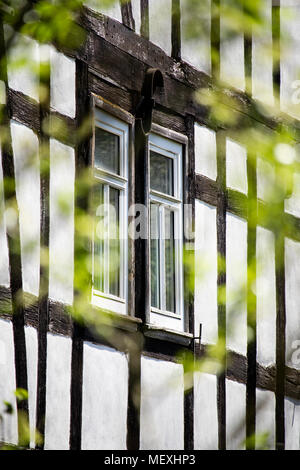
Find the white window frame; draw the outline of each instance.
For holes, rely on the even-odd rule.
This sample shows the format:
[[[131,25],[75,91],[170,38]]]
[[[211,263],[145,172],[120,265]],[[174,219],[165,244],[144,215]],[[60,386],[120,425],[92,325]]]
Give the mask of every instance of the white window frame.
[[[120,297],[107,293],[108,287],[109,241],[109,234],[104,243],[104,285],[106,285],[106,292],[102,292],[94,288],[94,246],[95,226],[93,231],[92,266],[92,304],[105,310],[124,315],[128,314],[128,212],[128,172],[129,150],[129,126],[128,124],[100,109],[95,110],[92,156],[93,175],[95,180],[101,184],[120,190],[119,213],[120,262]],[[120,147],[120,174],[118,175],[95,167],[95,130],[97,127],[114,134],[119,137]],[[109,192],[104,185],[104,204],[109,204]]]
[[[173,163],[174,195],[172,196],[151,189],[151,183],[150,181],[149,200],[149,216],[150,218],[151,203],[156,203],[160,204],[159,209],[160,224],[159,225],[160,265],[160,273],[165,273],[164,262],[164,212],[165,208],[170,209],[174,212],[174,233],[175,255],[175,298],[176,312],[168,312],[165,308],[160,309],[150,306],[150,323],[162,327],[179,331],[184,331],[184,305],[183,284],[184,280],[183,275],[183,146],[179,143],[157,134],[151,133],[149,136],[149,165],[151,164],[150,157],[150,152],[153,151],[172,159]],[[160,288],[160,305],[166,306],[165,291],[165,278],[160,274],[159,278]]]

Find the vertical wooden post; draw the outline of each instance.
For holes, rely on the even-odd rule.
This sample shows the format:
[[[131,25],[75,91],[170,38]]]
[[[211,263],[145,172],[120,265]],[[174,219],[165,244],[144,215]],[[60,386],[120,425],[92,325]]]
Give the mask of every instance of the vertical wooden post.
[[[217,81],[220,80],[220,0],[211,0],[211,65],[212,75]]]
[[[127,450],[136,451],[140,449],[140,423],[141,401],[141,361],[142,341],[143,339],[140,333],[136,333],[134,338],[132,338],[130,351],[129,352],[129,366],[128,371],[129,375],[128,390],[127,427]]]
[[[40,117],[41,131],[39,141],[40,153],[40,240],[43,257],[40,263],[40,280],[38,304],[38,363],[37,388],[36,426],[43,440],[41,443],[36,444],[37,449],[44,449],[45,422],[46,404],[46,386],[47,364],[47,336],[49,317],[49,211],[50,168],[50,144],[49,137],[43,132],[43,123],[45,119],[49,119],[50,107],[50,64],[49,49],[41,49],[48,57],[40,57]]]
[[[195,121],[192,116],[187,116],[185,120],[186,130],[188,137],[188,147],[185,152],[184,196],[184,204],[189,206],[191,209],[184,217],[185,221],[188,218],[190,232],[194,234],[195,220],[195,160],[194,127]],[[195,240],[189,240],[185,233],[184,240],[185,245],[190,249],[188,251],[185,246],[185,251],[187,262],[184,267],[185,269],[185,329],[194,335],[194,283],[195,261],[195,253],[191,246]],[[184,446],[185,450],[194,450],[194,386],[185,394],[184,401]],[[194,277],[191,282],[191,275]]]
[[[82,294],[76,289],[79,270],[85,268],[80,265],[80,259],[84,259],[91,246],[84,246],[83,237],[77,225],[78,216],[82,212],[87,213],[89,196],[87,187],[83,192],[82,175],[89,166],[90,162],[90,147],[91,133],[88,133],[84,139],[77,143],[75,155],[75,216],[74,251],[75,262],[74,265],[74,304],[76,304],[76,298]],[[72,353],[71,370],[71,402],[70,443],[70,450],[81,450],[82,407],[82,389],[83,367],[83,327],[78,323],[78,319],[74,317],[73,322]],[[76,121],[78,130],[91,116],[91,107],[88,80],[88,65],[76,58]],[[91,279],[87,279],[87,283],[91,286]],[[87,306],[89,303],[89,299],[87,299]]]
[[[132,5],[130,0],[120,0],[120,4],[122,19],[123,24],[134,31],[135,29],[135,23],[132,10]]]
[[[285,342],[286,318],[285,295],[285,239],[281,229],[276,235],[275,248],[276,280],[276,297],[277,307],[276,330],[276,449],[281,450],[285,448],[285,409],[284,405],[285,387]],[[280,107],[281,70],[280,69],[280,38],[281,34],[280,19],[280,0],[273,0],[272,5],[272,29],[273,51],[273,92],[276,105]],[[284,202],[278,209],[283,216],[284,213]]]
[[[226,137],[224,131],[217,131],[217,185],[218,189],[217,210],[217,240],[218,262],[218,341],[224,345],[224,350],[223,370],[218,377],[217,386],[218,421],[219,431],[219,450],[226,449],[226,360],[226,302],[224,292],[226,285],[226,209],[227,205],[226,188]]]
[[[247,236],[248,240],[247,247],[247,329],[247,373],[246,396],[246,427],[247,449],[251,450],[255,448],[256,402],[256,363],[257,341],[256,337],[257,333],[256,318],[256,295],[253,290],[253,282],[252,273],[256,274],[256,259],[257,203],[257,186],[256,163],[256,155],[248,154],[247,165],[248,187],[248,219]]]
[[[4,200],[6,207],[12,202],[17,213],[17,217],[13,235],[7,230],[9,266],[9,274],[12,305],[12,314],[15,360],[15,365],[16,387],[28,390],[27,368],[26,347],[24,324],[24,313],[25,315],[21,259],[20,224],[19,211],[16,196],[16,190],[15,171],[10,123],[11,115],[8,88],[7,65],[6,46],[5,41],[2,15],[0,15],[0,53],[1,57],[0,72],[0,79],[5,83],[7,104],[1,105],[1,125],[6,133],[6,139],[1,141],[2,162],[4,186]],[[25,414],[25,417],[28,421],[28,404],[27,400],[17,401],[18,425],[18,440],[20,441],[20,433],[21,429],[20,422],[21,413]]]
[[[141,10],[141,36],[146,37],[144,38],[149,39],[149,0],[140,0]]]
[[[172,54],[171,52],[172,57],[178,60],[180,60],[181,56],[181,17],[180,4],[180,0],[172,0],[172,31],[171,35],[172,49]]]
[[[251,274],[254,270],[256,275],[256,241],[257,219],[257,194],[256,155],[247,153],[247,169],[248,191],[248,214],[247,237],[247,335],[247,373],[246,396],[246,448],[250,450],[255,449],[256,405],[256,351],[257,347],[256,330],[256,296],[252,288],[253,279]],[[245,79],[245,91],[251,98],[252,94],[252,31],[244,31],[244,57]]]

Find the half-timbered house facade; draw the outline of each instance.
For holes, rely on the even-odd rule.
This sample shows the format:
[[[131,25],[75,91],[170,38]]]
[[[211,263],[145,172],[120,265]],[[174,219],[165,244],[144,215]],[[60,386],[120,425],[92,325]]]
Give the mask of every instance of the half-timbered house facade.
[[[295,86],[299,48],[300,8],[296,0],[264,0],[262,8],[268,24],[263,36],[240,34],[225,40],[223,15],[211,15],[219,0],[205,0],[205,14],[196,19],[204,33],[195,40],[189,40],[190,13],[184,0],[132,0],[98,12],[91,1],[79,18],[87,37],[78,51],[40,45],[31,39],[18,37],[13,56],[25,54],[36,65],[48,58],[50,65],[50,100],[45,106],[29,70],[7,70],[7,102],[19,213],[21,256],[9,256],[9,230],[16,214],[1,201],[0,248],[0,402],[10,402],[19,413],[14,389],[27,387],[30,426],[44,437],[44,449],[240,449],[254,433],[267,433],[268,448],[300,449],[300,394],[299,364],[292,358],[299,339],[300,230],[286,231],[279,243],[270,224],[248,225],[248,199],[255,200],[259,211],[268,205],[268,188],[259,171],[265,163],[257,157],[257,174],[248,165],[249,150],[228,125],[218,125],[204,104],[197,100],[196,91],[214,88],[214,80],[220,76],[225,85],[219,91],[220,103],[233,96],[236,107],[230,110],[248,127],[257,126],[272,134],[279,122],[297,128],[300,107],[291,99]],[[77,261],[74,257],[77,228],[76,210],[87,208],[85,198],[78,195],[77,180],[84,169],[90,169],[93,182],[92,242],[90,248],[93,269],[86,308],[101,316],[105,310],[107,323],[95,330],[73,320],[66,309],[75,301]],[[187,387],[184,357],[202,358],[226,331],[226,369],[193,372],[192,386]],[[255,316],[250,318],[247,297],[240,299],[238,317],[232,322],[230,293],[247,284],[247,260],[254,254],[262,267],[257,279]],[[7,414],[1,404],[0,441],[18,443],[18,413]],[[299,177],[295,176],[295,191],[282,207],[283,220],[297,228],[300,220]],[[277,67],[273,56],[261,59],[264,46],[272,50],[280,30],[290,33],[289,52]],[[144,206],[143,237],[127,236],[133,220],[132,204]],[[275,86],[280,88],[282,114],[277,119],[261,111],[260,101],[273,108]],[[25,291],[25,309],[11,317],[18,281]],[[50,165],[50,180],[44,175],[38,162],[41,148],[47,149]],[[93,117],[93,128],[80,140],[79,129],[88,114]],[[49,269],[40,266],[41,246],[49,247]],[[101,204],[109,206],[108,226],[101,232]],[[49,137],[41,123],[46,116],[51,127],[60,126],[60,132]],[[226,286],[227,305],[220,301],[221,286]],[[246,69],[251,73],[251,91],[245,81]],[[2,162],[0,179],[10,174]],[[253,326],[254,336],[249,343],[249,326]],[[219,60],[214,60],[213,47],[219,51]],[[109,329],[113,328],[117,341],[110,338]],[[18,262],[21,266],[22,279],[17,277]],[[195,272],[192,290],[190,286],[193,268]],[[97,230],[106,235],[96,238]],[[112,242],[113,230],[119,233]],[[17,279],[12,286],[12,272]],[[36,446],[32,432],[31,446]]]

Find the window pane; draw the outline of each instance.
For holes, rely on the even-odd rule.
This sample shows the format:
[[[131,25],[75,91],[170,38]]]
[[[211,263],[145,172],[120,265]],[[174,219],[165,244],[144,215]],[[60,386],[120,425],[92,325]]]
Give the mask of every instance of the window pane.
[[[110,188],[109,199],[110,203],[109,214],[110,214],[109,221],[109,293],[116,296],[120,297],[120,248],[119,225],[119,205],[120,191],[111,187]]]
[[[174,228],[174,212],[169,210],[170,209],[165,208],[164,212],[165,216],[165,273],[166,305],[166,310],[170,312],[176,312],[175,301],[175,251]]]
[[[151,189],[170,195],[174,195],[174,188],[173,161],[172,159],[152,151],[150,153],[150,183]]]
[[[94,251],[94,288],[100,291],[104,292],[104,243],[105,231],[104,222],[103,211],[97,211],[98,207],[103,204],[104,188],[105,187],[100,183],[94,191],[93,198],[93,206],[97,215],[95,219]]]
[[[151,232],[151,306],[155,308],[160,308],[160,304],[159,300],[160,296],[159,281],[159,264],[160,260],[159,253],[159,206],[152,203],[150,208],[151,214],[150,213]]]
[[[96,127],[95,130],[95,165],[96,167],[112,173],[119,174],[120,168],[120,141],[119,136],[106,131],[100,128]]]

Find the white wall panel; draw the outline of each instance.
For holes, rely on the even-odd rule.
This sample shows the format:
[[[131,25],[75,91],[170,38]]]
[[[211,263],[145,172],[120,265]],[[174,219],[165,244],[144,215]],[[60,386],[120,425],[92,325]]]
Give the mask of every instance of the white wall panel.
[[[16,399],[14,393],[16,389],[15,374],[14,348],[12,323],[0,319],[0,413],[3,419],[0,422],[0,440],[9,443],[17,444],[18,438],[16,407]],[[13,414],[8,414],[4,412],[5,408],[4,401],[8,402],[12,405],[14,410]]]
[[[52,48],[51,47],[50,61],[51,69],[50,92],[50,104],[55,110],[63,114],[71,117],[75,117],[76,111],[76,97],[75,74],[75,60],[68,57]]]
[[[84,2],[87,6],[112,18],[119,21],[120,22],[122,22],[122,19],[120,5],[119,0],[117,0],[111,1],[109,5],[107,6],[102,2],[98,0],[86,0],[88,1]]]
[[[138,34],[140,34],[141,24],[141,15],[140,0],[131,0],[133,17],[135,22],[135,32]]]
[[[149,28],[150,40],[157,45],[162,49],[169,55],[171,55],[171,22],[172,0],[164,0],[163,2],[160,0],[149,0]]]
[[[194,444],[196,450],[218,450],[218,426],[217,403],[217,378],[216,376],[204,373],[196,373],[194,381]]]
[[[293,400],[289,398],[285,398],[285,450],[300,450],[300,402],[296,400]]]
[[[300,114],[300,83],[299,79],[300,63],[300,58],[298,53],[300,44],[300,6],[298,0],[282,0],[281,3],[281,73],[281,106],[284,111],[288,112],[298,118]]]
[[[247,195],[248,190],[247,173],[247,153],[246,148],[235,142],[230,139],[226,139],[226,170],[227,186],[232,189],[238,190]]]
[[[273,75],[272,52],[272,27],[271,23],[272,15],[272,0],[264,0],[261,4],[261,12],[263,20],[263,26],[259,32],[253,34],[252,47],[252,92],[254,98],[271,105],[274,103],[273,92]]]
[[[275,185],[275,172],[273,167],[271,163],[265,159],[261,158],[257,158],[257,194],[258,198],[266,202],[270,202],[274,201],[275,195],[274,191],[276,190]]]
[[[69,449],[70,417],[70,395],[71,373],[71,360],[72,342],[70,338],[63,337],[57,335],[47,334],[47,369],[46,392],[46,406],[45,429],[45,450],[65,450]]]
[[[25,327],[26,350],[27,360],[28,385],[29,403],[29,421],[30,425],[31,447],[34,447],[35,440],[36,418],[36,403],[37,381],[37,375],[38,353],[38,343],[37,330],[32,327]]]
[[[257,231],[257,280],[256,284],[257,304],[257,358],[258,362],[266,366],[274,364],[276,359],[276,295],[275,272],[275,256],[274,235],[268,230],[258,226]]]
[[[211,0],[204,0],[191,7],[191,2],[188,0],[181,0],[181,36],[182,40],[181,45],[182,51],[182,59],[200,70],[209,74],[211,71],[211,55],[210,38],[211,8]]]
[[[200,125],[196,123],[194,128],[195,134],[195,169],[196,173],[202,174],[216,181],[217,173],[217,168],[216,145],[216,133],[208,128]]]
[[[246,297],[247,275],[247,221],[228,213],[227,216],[226,239],[226,280],[227,278],[226,291],[227,301],[226,308],[227,348],[246,355],[247,347],[247,312]]]
[[[83,389],[82,437],[82,448],[91,450],[104,449],[114,449],[119,450],[126,449],[127,417],[128,385],[128,365],[126,355],[106,347],[85,343],[84,348]]]
[[[246,408],[246,385],[235,382],[234,381],[226,380],[226,448],[229,450],[241,450],[245,448],[246,430],[245,426]]]
[[[183,404],[184,396],[183,369],[182,365],[150,358],[142,357],[141,382],[141,449],[146,450],[182,450],[184,446],[184,417]]]
[[[195,332],[199,332],[199,324],[202,323],[202,341],[205,343],[212,343],[216,342],[218,334],[218,316],[217,293],[217,239],[216,216],[216,208],[208,205],[196,199],[195,204],[195,272],[196,276],[195,281],[195,307],[194,311],[195,323]]]
[[[221,9],[221,19],[220,17],[221,36],[220,55],[221,79],[230,85],[239,89],[244,90],[245,86],[244,67],[244,35],[239,33],[233,33],[231,28],[228,23],[228,19],[222,13],[222,7]],[[221,5],[225,6],[230,4],[229,0],[221,0]]]
[[[256,389],[256,431],[257,445],[259,440],[263,442],[263,446],[257,447],[260,448],[272,450],[275,449],[275,394],[270,391],[260,389]]]
[[[3,183],[2,158],[1,151],[0,151],[0,285],[8,287],[9,285],[9,268],[8,249],[6,233],[5,212],[4,214],[5,208],[4,204]]]
[[[39,164],[38,154],[39,148],[38,138],[33,131],[26,127],[13,121],[11,125],[12,139],[14,157],[16,174],[16,192],[20,215],[21,258],[24,290],[33,294],[38,295],[39,287],[40,254],[40,187]],[[6,214],[6,223],[14,225],[16,218],[16,214],[12,208]]]
[[[300,370],[300,365],[298,360],[299,354],[296,353],[299,348],[300,342],[300,299],[299,295],[300,289],[300,265],[299,261],[300,257],[300,243],[286,238],[285,249],[286,277],[285,282],[286,280],[286,356],[287,364]]]
[[[297,217],[300,217],[300,173],[296,173],[294,174],[293,183],[293,191],[291,197],[285,200],[285,211]]]
[[[75,162],[74,149],[64,145],[51,138],[50,145],[51,160],[50,179],[50,268],[49,295],[52,299],[71,304],[73,299],[73,282],[74,260],[74,192]]]
[[[38,66],[39,62],[39,46],[37,42],[27,37],[18,34],[15,39],[8,55],[8,83],[10,88],[21,92],[38,101],[39,93]]]

